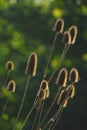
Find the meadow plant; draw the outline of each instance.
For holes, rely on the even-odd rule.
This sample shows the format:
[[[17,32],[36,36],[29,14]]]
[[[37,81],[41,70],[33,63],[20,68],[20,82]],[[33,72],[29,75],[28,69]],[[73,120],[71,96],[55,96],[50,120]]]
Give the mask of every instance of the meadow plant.
[[[64,31],[64,26],[65,24],[63,19],[59,18],[58,18],[55,23],[53,29],[54,32],[55,30],[55,36],[49,54],[46,66],[43,73],[42,80],[39,86],[40,86],[38,91],[37,92],[34,102],[31,108],[28,112],[22,124],[19,129],[19,130],[23,130],[27,122],[31,116],[32,112],[35,111],[36,111],[35,116],[34,114],[33,122],[31,128],[31,130],[55,130],[55,128],[58,122],[65,107],[67,107],[68,101],[73,98],[76,92],[75,88],[75,84],[78,83],[79,79],[79,74],[77,68],[73,67],[73,69],[72,67],[69,73],[67,69],[68,68],[61,68],[59,71],[60,66],[66,55],[70,47],[70,46],[75,44],[78,30],[77,31],[77,26],[73,25],[68,29],[69,30]],[[31,78],[32,77],[36,76],[37,67],[38,57],[36,53],[37,52],[32,52],[29,56],[26,67],[25,72],[25,73],[27,76],[27,81],[26,83],[24,92],[23,97],[21,101],[19,109],[14,123],[12,130],[17,130],[17,124],[20,118],[21,113],[23,108],[24,103],[27,92]],[[50,63],[55,45],[57,39],[59,34],[63,35],[62,36],[62,41],[64,44],[64,48],[61,55],[59,60],[55,68],[50,76],[47,81],[48,70],[47,72]],[[55,80],[55,84],[58,89],[52,102],[45,114],[43,115],[45,104],[44,104],[47,98],[50,98],[50,83],[54,77],[54,76],[57,71],[58,74]],[[10,80],[7,85],[6,84],[7,80],[9,76],[10,72],[14,70],[14,65],[12,61],[8,61],[6,64],[7,75],[6,78],[5,83],[4,85],[7,86],[7,90],[11,93],[14,93],[16,88],[16,84],[14,80]],[[8,101],[8,98],[6,101],[0,117],[0,124],[2,120],[2,117],[6,109]],[[55,108],[55,103],[57,106],[57,108],[54,113],[52,113],[52,109]],[[51,117],[50,115],[51,113]]]

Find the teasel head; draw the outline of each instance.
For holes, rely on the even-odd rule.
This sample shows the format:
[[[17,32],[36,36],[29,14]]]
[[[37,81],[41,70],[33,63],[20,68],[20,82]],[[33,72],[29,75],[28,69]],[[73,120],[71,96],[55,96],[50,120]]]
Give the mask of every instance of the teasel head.
[[[57,104],[63,106],[61,107],[66,107],[67,105],[68,99],[66,98],[67,94],[67,91],[65,89],[61,91],[58,98],[57,103]]]
[[[69,30],[71,37],[71,44],[75,44],[76,39],[78,31],[78,30],[77,26],[73,25],[69,28],[68,32]]]
[[[66,68],[62,68],[59,73],[56,80],[56,85],[64,87],[66,87],[68,76],[68,72]]]
[[[63,33],[64,27],[64,20],[60,18],[58,18],[55,23],[54,28],[53,26],[53,31],[55,31],[59,33]]]
[[[29,57],[27,63],[26,67],[25,74],[29,75],[34,76],[36,75],[37,63],[37,54],[34,52],[32,52]]]
[[[63,35],[63,43],[70,45],[71,43],[71,36],[69,31],[65,31]]]
[[[75,95],[76,91],[75,90],[75,86],[71,84],[71,85],[68,86],[66,90],[68,93],[68,98],[73,98]]]
[[[11,71],[15,70],[14,69],[14,63],[12,61],[8,61],[6,64],[6,70]]]
[[[79,80],[80,79],[79,76],[78,70],[76,68],[72,68],[70,71],[69,76],[69,81],[71,81],[73,83],[77,83]]]
[[[16,89],[16,84],[14,80],[10,80],[8,83],[7,88],[9,91],[14,93]]]

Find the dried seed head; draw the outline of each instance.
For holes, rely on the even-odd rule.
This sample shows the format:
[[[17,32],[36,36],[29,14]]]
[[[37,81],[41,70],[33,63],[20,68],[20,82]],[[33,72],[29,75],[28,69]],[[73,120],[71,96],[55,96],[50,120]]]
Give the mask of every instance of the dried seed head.
[[[71,43],[71,36],[69,31],[65,31],[63,35],[63,43],[68,44],[70,45]]]
[[[58,96],[57,104],[62,105],[64,107],[66,107],[67,103],[68,99],[67,101],[66,95],[67,97],[67,92],[64,90],[63,89],[60,93],[59,98]]]
[[[78,27],[74,25],[70,27],[69,30],[71,37],[71,44],[75,44],[76,39],[78,30],[77,28]]]
[[[42,80],[41,85],[40,83],[40,88],[44,90],[48,89],[48,82],[46,80]]]
[[[58,18],[55,23],[54,28],[53,26],[53,31],[55,31],[59,33],[62,33],[64,28],[64,20],[60,18]]]
[[[28,59],[26,68],[25,73],[25,74],[29,75],[34,76],[36,75],[37,63],[37,55],[34,51],[33,53],[31,53]]]
[[[37,96],[41,99],[44,100],[49,97],[49,89],[43,90],[44,89],[40,89]]]
[[[9,91],[14,92],[15,92],[16,86],[16,84],[14,80],[10,80],[8,83],[7,88]]]
[[[65,87],[67,82],[68,74],[68,72],[66,68],[62,68],[60,71],[56,80],[56,85],[62,86]]]
[[[6,69],[10,71],[14,70],[14,63],[12,61],[8,61],[6,64]]]
[[[72,68],[69,75],[69,80],[72,82],[77,83],[79,80],[80,79],[79,76],[78,70],[76,68]]]
[[[68,96],[69,98],[73,98],[75,95],[75,86],[73,85],[69,85],[66,90],[68,92]]]

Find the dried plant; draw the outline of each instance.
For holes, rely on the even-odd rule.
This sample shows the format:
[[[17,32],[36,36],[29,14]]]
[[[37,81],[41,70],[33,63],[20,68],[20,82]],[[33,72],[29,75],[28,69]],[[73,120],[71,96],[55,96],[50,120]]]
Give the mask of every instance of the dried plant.
[[[74,97],[75,93],[75,83],[78,83],[79,79],[80,79],[79,76],[78,70],[74,67],[68,72],[67,68],[61,68],[59,72],[59,68],[66,55],[68,51],[68,50],[72,44],[74,45],[76,41],[77,33],[77,26],[73,25],[68,29],[69,30],[64,31],[64,26],[65,24],[63,19],[59,18],[58,18],[55,23],[53,29],[54,32],[55,30],[55,34],[51,49],[50,50],[46,66],[44,70],[43,77],[41,82],[39,86],[39,89],[37,93],[33,104],[31,109],[28,112],[20,128],[20,130],[24,130],[23,129],[25,126],[30,117],[30,116],[34,109],[36,113],[35,114],[31,129],[32,130],[55,130],[55,128],[58,122],[65,107],[67,107],[68,101]],[[28,77],[26,83],[24,92],[22,100],[14,123],[13,130],[16,130],[17,124],[20,117],[21,112],[23,107],[29,84],[31,77],[35,76],[36,75],[37,65],[37,54],[34,52],[32,52],[29,56],[26,67],[25,72],[25,73]],[[53,50],[55,46],[56,41],[60,32],[62,35],[62,40],[64,44],[64,47],[59,60],[55,68],[52,73],[48,79],[46,78],[48,73],[47,72],[52,56]],[[44,111],[43,107],[45,106],[44,104],[46,100],[46,99],[50,97],[50,83],[52,80],[56,72],[59,74],[55,80],[55,84],[57,87],[57,91],[53,100],[49,108],[43,116],[43,111]],[[7,90],[11,92],[15,92],[16,86],[15,82],[14,80],[10,80],[7,85]],[[8,76],[9,72],[13,70],[14,68],[13,62],[12,61],[8,61],[6,65],[6,68],[8,72],[7,75],[5,82],[7,81]],[[7,104],[8,100],[7,98],[5,105],[4,109],[3,109],[1,117],[2,119],[2,116],[5,111]],[[58,107],[57,110],[53,113],[52,114],[52,110],[55,106],[56,103]],[[51,112],[51,117],[49,116],[50,114]],[[48,119],[46,122],[44,121],[47,119]],[[1,122],[1,119],[0,120]]]

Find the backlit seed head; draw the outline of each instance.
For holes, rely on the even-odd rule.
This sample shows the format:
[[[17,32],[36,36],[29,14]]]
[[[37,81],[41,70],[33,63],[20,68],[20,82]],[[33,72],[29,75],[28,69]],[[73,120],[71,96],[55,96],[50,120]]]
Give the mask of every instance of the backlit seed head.
[[[55,23],[54,28],[53,26],[53,31],[55,31],[59,33],[62,33],[64,28],[64,20],[60,18],[58,18]]]
[[[14,92],[15,92],[16,86],[16,84],[14,80],[10,80],[8,83],[7,88],[9,91]]]
[[[60,71],[56,80],[56,85],[57,85],[61,86],[66,87],[66,85],[68,77],[68,72],[66,68],[62,68]]]
[[[48,82],[46,80],[42,80],[41,85],[40,83],[40,88],[44,90],[48,89]]]
[[[66,90],[68,92],[68,96],[69,98],[73,98],[74,97],[76,92],[75,91],[75,86],[73,85],[69,85]]]
[[[70,27],[68,31],[70,32],[71,38],[71,44],[75,44],[76,39],[78,30],[77,26],[74,25]]]
[[[49,97],[49,88],[45,90],[41,89],[39,91],[37,95],[40,99],[44,100]]]
[[[63,35],[63,43],[68,44],[70,45],[71,43],[71,36],[69,31],[65,31]]]
[[[37,63],[37,55],[34,51],[33,53],[31,53],[28,59],[26,67],[25,74],[29,75],[34,76],[36,75]]]
[[[60,93],[59,98],[58,96],[57,104],[62,105],[64,107],[66,107],[68,100],[66,97],[67,96],[67,92],[64,90],[63,89]]]
[[[69,81],[74,82],[72,83],[77,83],[79,80],[80,79],[79,76],[78,70],[76,68],[72,68],[69,74]]]
[[[14,63],[12,61],[8,61],[6,64],[6,69],[10,71],[14,70]]]

